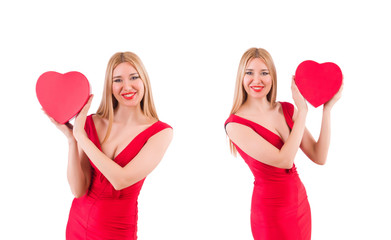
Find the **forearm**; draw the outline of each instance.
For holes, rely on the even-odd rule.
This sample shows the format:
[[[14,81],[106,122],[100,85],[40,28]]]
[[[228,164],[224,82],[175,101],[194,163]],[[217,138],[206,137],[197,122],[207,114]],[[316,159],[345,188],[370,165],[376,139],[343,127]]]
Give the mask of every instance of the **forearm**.
[[[68,160],[67,174],[68,182],[70,186],[72,192],[75,197],[80,197],[84,195],[89,187],[87,177],[83,169],[78,149],[77,143],[75,139],[71,139],[68,141],[69,145]]]
[[[123,173],[124,171],[122,167],[116,163],[97,148],[93,142],[85,136],[83,136],[78,138],[78,143],[80,147],[81,147],[88,157],[94,164],[98,169],[108,180],[112,184],[115,189],[122,187],[123,177]]]
[[[328,152],[330,143],[331,130],[330,125],[331,120],[330,119],[330,110],[328,109],[323,109],[323,114],[321,128],[318,140],[315,145],[314,147],[315,157],[314,161],[318,164],[322,165],[325,164],[327,157]]]
[[[280,161],[283,167],[286,168],[291,168],[293,165],[294,159],[300,146],[304,132],[305,128],[305,124],[307,112],[306,110],[302,110],[304,111],[299,111],[294,125],[290,134],[287,140],[284,144],[280,151]]]

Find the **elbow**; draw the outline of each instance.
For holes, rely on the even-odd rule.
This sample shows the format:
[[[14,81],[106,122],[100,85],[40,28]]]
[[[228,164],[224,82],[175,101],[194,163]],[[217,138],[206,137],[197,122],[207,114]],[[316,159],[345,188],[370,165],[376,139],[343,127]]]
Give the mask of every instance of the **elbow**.
[[[117,191],[119,191],[125,188],[126,188],[126,187],[120,184],[112,184],[113,188]]]
[[[316,163],[319,165],[325,165],[326,163],[326,159],[323,160],[319,161]]]
[[[312,161],[318,165],[324,165],[326,164],[327,156],[328,155],[327,151],[320,151],[323,149],[318,148],[315,146],[314,145],[313,154],[309,155],[308,155]]]
[[[84,196],[87,192],[87,190],[82,191],[82,190],[78,191],[73,191],[73,194],[75,198],[80,198]]]
[[[325,161],[323,162],[316,162],[317,165],[321,165],[321,166],[325,165],[326,162]]]
[[[75,198],[80,198],[84,196],[88,191],[89,187],[85,186],[77,185],[70,185],[70,188],[72,193]]]
[[[271,164],[279,168],[287,169],[291,169],[293,167],[294,159],[295,158],[289,157],[280,157],[282,158],[278,158],[275,160],[275,164]]]
[[[129,183],[129,181],[121,180],[116,180],[115,182],[111,183],[114,189],[118,191],[122,190],[132,185],[132,184]]]
[[[324,158],[320,158],[312,159],[313,161],[314,162],[318,165],[325,165],[326,163],[327,158],[326,157]]]
[[[118,178],[115,183],[111,183],[114,189],[118,191],[122,190],[131,186],[137,183],[138,182],[143,180],[144,179],[132,178],[126,178],[119,180]]]

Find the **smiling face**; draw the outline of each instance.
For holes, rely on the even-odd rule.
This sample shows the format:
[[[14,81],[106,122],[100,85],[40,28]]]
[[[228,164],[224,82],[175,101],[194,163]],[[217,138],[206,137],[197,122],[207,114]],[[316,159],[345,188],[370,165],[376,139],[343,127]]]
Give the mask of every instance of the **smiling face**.
[[[141,79],[139,74],[133,66],[128,62],[121,62],[118,66],[114,68],[113,72],[112,93],[118,102],[118,105],[121,105],[130,107],[134,107],[139,106],[142,99],[144,95],[144,85]]]
[[[263,60],[259,58],[252,58],[248,63],[245,69],[245,74],[243,80],[243,86],[245,90],[249,97],[257,98],[261,98],[266,97],[270,90],[272,86],[272,78],[269,70]]]

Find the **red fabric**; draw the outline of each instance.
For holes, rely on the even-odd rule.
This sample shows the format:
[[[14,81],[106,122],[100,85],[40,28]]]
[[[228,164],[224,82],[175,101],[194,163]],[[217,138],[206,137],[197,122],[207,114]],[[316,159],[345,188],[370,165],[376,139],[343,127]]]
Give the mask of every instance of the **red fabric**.
[[[255,178],[251,208],[251,225],[253,236],[255,240],[310,240],[311,236],[311,213],[306,191],[298,175],[295,165],[290,169],[284,169],[265,164],[251,157],[244,152],[236,145],[234,146],[250,168]],[[251,128],[276,148],[281,149],[284,143],[279,136],[258,124],[251,121],[235,115],[231,115],[224,124],[226,125],[231,122],[242,124]],[[285,118],[288,125],[292,130],[293,124],[292,118],[294,109],[292,104],[285,102],[281,102]]]
[[[71,240],[100,240],[107,239],[120,240],[124,239],[137,240],[137,218],[138,214],[137,199],[145,178],[136,183],[124,189],[117,191],[103,175],[94,165],[90,160],[92,168],[91,181],[91,185],[87,193],[83,197],[74,199],[71,207],[66,232],[66,239]],[[171,128],[168,124],[158,121],[135,137],[127,146],[114,160],[119,166],[124,166],[132,160],[139,152],[150,137],[166,128]],[[101,150],[99,139],[91,115],[87,117],[85,129],[92,142]]]

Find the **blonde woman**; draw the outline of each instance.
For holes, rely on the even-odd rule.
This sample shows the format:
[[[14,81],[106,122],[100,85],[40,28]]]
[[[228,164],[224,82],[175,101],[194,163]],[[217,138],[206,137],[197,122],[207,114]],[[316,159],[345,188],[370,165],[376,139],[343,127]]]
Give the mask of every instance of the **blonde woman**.
[[[251,209],[251,226],[254,239],[271,240],[279,239],[284,240],[307,240],[311,238],[311,212],[305,189],[299,177],[294,164],[294,159],[299,147],[314,162],[321,165],[325,164],[330,141],[330,112],[336,101],[340,98],[342,89],[328,102],[324,104],[322,124],[318,141],[315,141],[311,134],[305,127],[305,122],[308,109],[305,100],[292,79],[292,94],[297,110],[292,104],[285,102],[276,102],[277,79],[275,66],[270,55],[266,50],[259,48],[251,48],[244,53],[239,65],[235,90],[234,103],[230,115],[225,124],[226,132],[230,139],[231,151],[235,156],[237,151],[249,166],[255,178]]]
[[[129,52],[120,52],[113,55],[109,61],[107,68],[103,95],[97,114],[86,116],[92,100],[92,95],[87,104],[77,116],[73,128],[70,124],[62,125],[52,121],[68,138],[69,148],[67,176],[70,187],[75,197],[73,201],[69,216],[66,233],[67,239],[137,239],[137,199],[145,178],[159,163],[171,141],[173,132],[171,127],[159,120],[155,109],[148,75],[141,61],[136,54]]]

